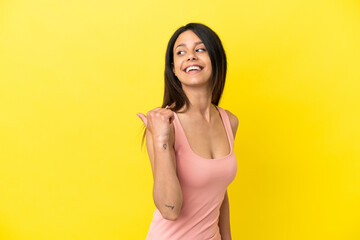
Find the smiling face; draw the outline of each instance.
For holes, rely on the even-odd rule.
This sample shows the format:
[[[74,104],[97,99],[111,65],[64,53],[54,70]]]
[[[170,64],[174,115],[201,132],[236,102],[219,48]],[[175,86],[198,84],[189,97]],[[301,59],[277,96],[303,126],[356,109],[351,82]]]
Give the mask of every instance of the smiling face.
[[[174,45],[173,51],[174,55],[174,61],[172,65],[172,69],[174,73],[182,84],[183,86],[186,85],[192,86],[197,85],[208,85],[211,77],[212,71],[212,67],[210,58],[204,44],[196,34],[192,30],[187,30],[179,35]]]

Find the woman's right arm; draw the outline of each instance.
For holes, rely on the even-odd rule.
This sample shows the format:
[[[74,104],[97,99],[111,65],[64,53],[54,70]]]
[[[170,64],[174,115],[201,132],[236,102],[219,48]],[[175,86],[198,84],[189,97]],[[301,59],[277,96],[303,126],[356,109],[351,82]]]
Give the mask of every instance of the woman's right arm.
[[[146,117],[143,115],[139,116],[143,121],[146,127],[146,144],[149,157],[151,164],[154,182],[153,189],[153,197],[155,205],[165,219],[170,220],[176,220],[179,216],[182,205],[182,193],[176,170],[176,163],[174,147],[174,129],[172,121],[174,119],[174,115],[171,110],[162,108],[157,108],[147,113]]]

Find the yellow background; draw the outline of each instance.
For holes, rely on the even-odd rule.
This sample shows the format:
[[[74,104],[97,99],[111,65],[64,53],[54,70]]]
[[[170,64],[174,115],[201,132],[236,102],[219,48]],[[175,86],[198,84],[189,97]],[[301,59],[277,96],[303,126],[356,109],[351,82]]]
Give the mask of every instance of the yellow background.
[[[236,114],[240,122],[235,144],[238,167],[237,177],[228,189],[230,200],[232,235],[234,240],[360,240],[360,2],[353,0],[326,0],[194,1],[138,1],[2,0],[0,4],[0,240],[145,239],[155,206],[152,199],[152,174],[145,147],[141,150],[142,124],[136,113],[145,113],[161,104],[163,95],[163,79],[165,48],[170,37],[177,28],[189,22],[201,22],[212,28],[222,39],[228,58],[228,73],[226,86],[220,106]]]

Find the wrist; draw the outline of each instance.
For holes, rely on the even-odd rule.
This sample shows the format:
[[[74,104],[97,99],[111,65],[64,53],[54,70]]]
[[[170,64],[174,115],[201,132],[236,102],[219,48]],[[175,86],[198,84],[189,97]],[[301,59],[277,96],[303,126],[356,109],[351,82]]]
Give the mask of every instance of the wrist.
[[[155,149],[158,149],[165,150],[169,149],[170,143],[169,139],[168,138],[164,138],[160,137],[162,138],[157,138],[153,140],[153,144]]]
[[[155,135],[154,134],[153,139],[154,144],[159,144],[168,143],[169,141],[169,136],[157,135]]]

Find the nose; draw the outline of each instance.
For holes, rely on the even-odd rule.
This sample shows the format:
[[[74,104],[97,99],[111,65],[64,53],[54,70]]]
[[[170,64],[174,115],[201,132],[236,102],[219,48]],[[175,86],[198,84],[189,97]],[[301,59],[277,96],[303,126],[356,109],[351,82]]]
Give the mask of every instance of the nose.
[[[194,51],[189,51],[188,53],[187,60],[193,60],[197,59],[196,55],[195,55]]]

